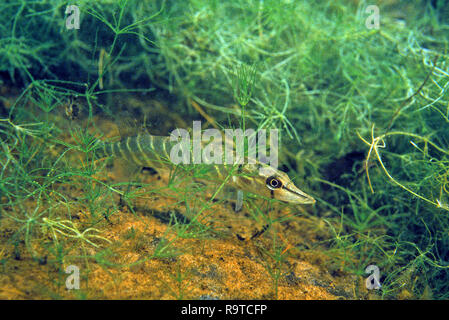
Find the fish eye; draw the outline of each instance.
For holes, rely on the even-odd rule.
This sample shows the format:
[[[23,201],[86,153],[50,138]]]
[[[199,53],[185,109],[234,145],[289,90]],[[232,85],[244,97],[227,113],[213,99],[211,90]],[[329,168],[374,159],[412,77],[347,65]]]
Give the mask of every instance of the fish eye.
[[[282,182],[280,180],[273,176],[267,178],[266,183],[267,187],[272,190],[275,189],[282,187]]]

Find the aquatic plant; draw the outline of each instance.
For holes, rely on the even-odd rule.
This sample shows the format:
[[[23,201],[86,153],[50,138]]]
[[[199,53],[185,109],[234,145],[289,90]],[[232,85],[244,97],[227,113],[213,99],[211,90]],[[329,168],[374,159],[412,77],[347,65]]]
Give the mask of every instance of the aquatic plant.
[[[300,251],[326,253],[325,270],[355,274],[363,281],[367,264],[380,266],[382,288],[371,293],[364,288],[355,290],[358,297],[398,298],[427,297],[447,300],[449,277],[448,162],[449,134],[447,8],[439,1],[388,1],[379,5],[381,22],[379,30],[365,27],[367,1],[203,1],[79,1],[81,29],[67,30],[64,23],[66,2],[13,0],[0,3],[0,164],[0,226],[11,233],[2,245],[14,254],[0,257],[1,272],[7,272],[8,263],[29,254],[36,263],[55,265],[61,274],[68,263],[76,262],[90,269],[94,262],[109,270],[144,267],[151,261],[175,258],[184,252],[183,241],[211,241],[228,237],[238,241],[256,241],[266,260],[260,262],[272,280],[273,297],[277,297],[288,269],[287,259],[297,258]],[[121,180],[110,174],[114,159],[100,157],[97,150],[100,141],[115,141],[111,127],[101,126],[104,119],[119,120],[123,110],[161,134],[195,119],[205,119],[208,126],[282,130],[280,161],[285,171],[319,200],[314,208],[293,208],[246,193],[242,215],[213,219],[215,209],[227,203],[217,195],[226,188],[223,184],[211,189],[194,181],[208,171],[207,167],[178,168],[168,174],[166,185],[161,185],[134,168]],[[144,214],[155,218],[160,210],[167,229],[152,238],[135,229],[112,241],[104,232],[125,218],[118,212],[127,211],[139,220]],[[279,243],[279,236],[301,214],[312,230],[320,230],[319,239],[306,245]],[[257,230],[253,237],[228,232],[223,223],[245,218]],[[135,261],[123,263],[116,253],[126,241],[135,239]],[[185,298],[184,276],[178,263],[173,296]],[[63,280],[44,294],[56,297],[63,295]],[[147,203],[158,197],[167,199],[164,207],[157,210]],[[170,107],[159,107],[148,99],[164,101]],[[73,114],[73,96],[80,114]]]

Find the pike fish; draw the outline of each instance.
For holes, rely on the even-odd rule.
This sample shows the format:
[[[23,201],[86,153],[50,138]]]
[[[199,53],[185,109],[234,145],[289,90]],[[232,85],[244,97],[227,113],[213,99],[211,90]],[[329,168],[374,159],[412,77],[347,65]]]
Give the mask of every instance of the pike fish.
[[[245,161],[239,164],[209,164],[214,167],[208,173],[208,179],[218,182],[226,182],[227,186],[242,190],[268,198],[276,199],[285,202],[298,205],[305,204],[315,204],[315,199],[298,188],[290,179],[286,173],[259,161],[256,160],[252,161]],[[176,165],[171,161],[170,152],[179,142],[170,140],[169,136],[156,136],[148,134],[138,134],[137,136],[129,137],[123,139],[117,142],[101,142],[98,149],[106,156],[121,158],[143,167],[151,167],[155,169],[171,169]],[[192,153],[192,147],[188,152]]]

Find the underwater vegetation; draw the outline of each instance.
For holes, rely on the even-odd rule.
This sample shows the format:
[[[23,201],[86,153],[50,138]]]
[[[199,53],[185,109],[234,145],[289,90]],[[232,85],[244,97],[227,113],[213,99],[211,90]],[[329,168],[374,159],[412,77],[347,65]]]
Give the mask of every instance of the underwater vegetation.
[[[339,1],[245,0],[225,1],[101,0],[97,1],[9,0],[0,2],[0,295],[1,299],[104,299],[449,299],[449,139],[449,5],[444,1]],[[176,128],[190,129],[194,120],[202,122],[203,128],[279,129],[279,167],[301,190],[316,199],[315,205],[292,205],[244,189],[242,210],[236,210],[236,190],[226,190],[234,173],[250,181],[245,172],[231,171],[219,181],[204,182],[211,172],[210,165],[176,166],[168,170],[136,165],[100,152],[104,142],[114,146],[143,132],[166,137]],[[372,264],[378,268],[380,289],[367,289],[365,269]],[[374,3],[381,14],[378,28],[369,23],[374,11],[365,10]],[[66,11],[68,6],[79,8],[79,28],[74,27],[75,11]]]

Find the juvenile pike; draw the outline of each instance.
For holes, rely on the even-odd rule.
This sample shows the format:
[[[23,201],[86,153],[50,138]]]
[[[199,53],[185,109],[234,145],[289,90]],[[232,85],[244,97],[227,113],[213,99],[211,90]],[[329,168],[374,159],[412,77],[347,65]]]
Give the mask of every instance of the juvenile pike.
[[[315,203],[315,199],[297,188],[289,178],[287,174],[268,165],[258,161],[254,160],[255,163],[231,164],[209,164],[215,168],[208,173],[208,178],[217,182],[223,182],[230,175],[227,184],[232,187],[243,190],[265,197],[275,199],[294,204],[311,204]],[[148,134],[143,134],[123,139],[122,141],[109,143],[101,142],[99,149],[107,156],[122,158],[132,162],[143,167],[151,167],[157,169],[169,169],[176,166],[170,159],[170,151],[178,142],[174,141],[170,141],[170,137],[156,136]]]

